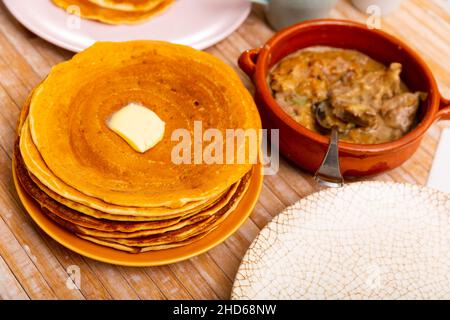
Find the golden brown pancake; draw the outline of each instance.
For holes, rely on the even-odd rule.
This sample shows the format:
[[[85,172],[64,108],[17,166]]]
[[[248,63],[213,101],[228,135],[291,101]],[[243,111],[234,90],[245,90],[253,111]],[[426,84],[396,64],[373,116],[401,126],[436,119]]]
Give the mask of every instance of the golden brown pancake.
[[[90,0],[88,1],[100,7],[117,10],[126,11],[147,11],[152,9],[164,2],[166,0]]]
[[[103,7],[91,2],[90,0],[52,0],[56,5],[66,10],[70,11],[70,13],[77,13],[79,9],[80,16],[84,18],[98,21],[109,24],[136,24],[144,21],[164,11],[174,0],[166,0],[162,1],[157,5],[146,10],[136,10],[126,11]],[[78,10],[71,10],[72,6],[76,6]]]
[[[47,78],[34,93],[29,112],[29,126],[32,139],[43,160],[53,174],[66,184],[84,194],[118,206],[155,207],[181,207],[192,201],[202,201],[220,193],[244,176],[251,168],[258,154],[253,152],[251,160],[243,164],[195,164],[177,165],[172,162],[171,153],[178,142],[171,140],[170,134],[166,134],[161,142],[144,154],[133,151],[127,143],[107,127],[106,120],[115,112],[130,102],[138,102],[150,108],[167,124],[166,132],[170,133],[181,128],[188,129],[193,136],[193,120],[202,121],[204,129],[216,128],[225,136],[225,129],[260,129],[260,121],[254,102],[236,74],[230,67],[211,55],[188,47],[152,41],[135,41],[123,43],[98,43],[67,62],[55,66]],[[27,164],[28,170],[37,175]],[[248,143],[237,152],[242,152]],[[63,189],[64,195],[71,192]],[[38,178],[46,185],[45,179]]]
[[[193,135],[193,120],[202,121],[203,131],[214,127],[224,136],[227,129],[260,129],[260,120],[252,99],[232,69],[209,55],[187,47],[149,41],[136,41],[126,43],[99,43],[69,61],[54,67],[48,77],[30,94],[19,117],[14,155],[15,173],[24,190],[41,206],[42,212],[58,225],[85,240],[104,246],[131,253],[168,249],[190,244],[204,237],[217,228],[235,209],[244,195],[250,182],[255,154],[248,153],[249,144],[242,145],[232,155],[236,159],[239,152],[245,152],[247,162],[240,164],[174,164],[171,153],[178,141],[172,141],[170,134],[181,127]],[[136,152],[121,138],[105,125],[110,115],[129,103],[138,103],[153,110],[166,124],[166,134],[161,142],[145,153]]]

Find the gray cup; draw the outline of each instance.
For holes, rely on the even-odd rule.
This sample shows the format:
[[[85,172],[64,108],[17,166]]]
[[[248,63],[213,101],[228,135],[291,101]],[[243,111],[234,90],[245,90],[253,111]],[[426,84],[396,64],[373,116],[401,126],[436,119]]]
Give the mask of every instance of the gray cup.
[[[267,20],[274,29],[278,30],[283,28],[306,20],[322,18],[326,17],[338,0],[249,0],[252,2],[259,3],[265,5],[265,9]]]

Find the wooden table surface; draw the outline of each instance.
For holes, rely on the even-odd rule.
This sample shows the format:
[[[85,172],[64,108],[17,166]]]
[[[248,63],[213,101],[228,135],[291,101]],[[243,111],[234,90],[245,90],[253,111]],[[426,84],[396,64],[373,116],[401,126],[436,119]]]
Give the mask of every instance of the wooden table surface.
[[[235,234],[222,244],[205,254],[187,261],[167,266],[142,268],[131,268],[109,265],[85,258],[66,249],[51,239],[36,227],[19,202],[12,182],[11,163],[14,135],[14,129],[20,108],[29,92],[49,71],[52,66],[71,57],[72,53],[56,47],[39,38],[24,28],[8,13],[3,4],[0,4],[0,298],[7,299],[223,299],[229,298],[235,273],[246,250],[261,228],[285,207],[318,190],[311,176],[281,160],[280,169],[278,175],[266,177],[260,199],[251,217]],[[425,58],[438,80],[441,91],[446,97],[450,97],[450,15],[443,8],[444,0],[410,0],[404,2],[401,9],[382,20],[382,28],[406,41]],[[251,86],[246,77],[236,66],[236,60],[243,50],[260,46],[274,33],[266,26],[261,8],[255,5],[253,12],[241,27],[227,39],[207,50],[233,66],[251,91]],[[449,125],[443,122],[433,126],[424,139],[420,149],[411,159],[400,168],[377,177],[378,180],[405,182],[422,185],[426,183],[441,128]],[[353,8],[348,1],[341,1],[329,16],[336,18],[342,18],[365,22],[367,17]],[[68,272],[74,266],[79,267],[81,277],[80,288],[67,286]]]

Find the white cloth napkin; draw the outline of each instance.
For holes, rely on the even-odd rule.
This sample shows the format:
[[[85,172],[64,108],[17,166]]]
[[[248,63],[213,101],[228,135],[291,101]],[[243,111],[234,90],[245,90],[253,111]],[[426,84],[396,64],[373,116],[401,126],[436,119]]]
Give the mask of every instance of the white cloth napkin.
[[[435,155],[430,173],[428,179],[427,186],[436,189],[449,193],[450,193],[450,128],[444,128],[442,132],[439,144]]]

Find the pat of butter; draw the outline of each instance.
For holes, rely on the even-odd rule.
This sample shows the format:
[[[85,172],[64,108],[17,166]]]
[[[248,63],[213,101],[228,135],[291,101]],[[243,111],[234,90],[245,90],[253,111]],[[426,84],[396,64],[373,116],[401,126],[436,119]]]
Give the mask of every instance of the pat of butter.
[[[165,123],[158,116],[158,115],[149,109],[141,105],[135,103],[131,103],[113,114],[107,123],[108,127],[122,138],[135,150],[139,152],[144,153],[153,147],[163,139],[165,130]]]

